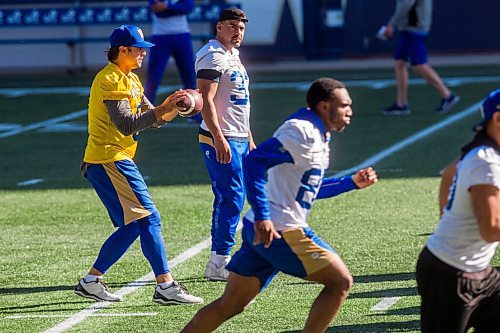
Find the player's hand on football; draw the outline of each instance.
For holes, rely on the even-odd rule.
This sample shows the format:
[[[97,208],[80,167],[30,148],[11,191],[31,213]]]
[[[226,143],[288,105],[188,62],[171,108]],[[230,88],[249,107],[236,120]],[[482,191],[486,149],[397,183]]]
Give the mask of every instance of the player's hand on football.
[[[155,113],[158,119],[159,115],[163,120],[168,122],[174,119],[178,114],[178,108],[176,103],[184,99],[187,93],[183,90],[179,90],[168,96],[164,101],[163,101],[161,105],[157,107]]]
[[[272,221],[270,220],[255,220],[254,224],[254,228],[255,234],[253,244],[255,245],[264,244],[264,248],[269,248],[274,239],[280,239],[281,235],[277,232]]]
[[[367,167],[369,168],[362,169],[356,172],[357,173],[353,176],[353,180],[356,186],[361,189],[372,185],[378,181],[378,177],[376,171],[371,167]]]
[[[216,151],[216,158],[219,163],[224,164],[230,163],[232,158],[232,155],[230,146],[227,140],[223,137],[219,140],[214,140],[214,147]]]
[[[162,104],[163,105],[170,110],[176,110],[176,112],[178,108],[177,103],[181,101],[183,101],[184,98],[187,94],[185,90],[177,90],[166,98]]]

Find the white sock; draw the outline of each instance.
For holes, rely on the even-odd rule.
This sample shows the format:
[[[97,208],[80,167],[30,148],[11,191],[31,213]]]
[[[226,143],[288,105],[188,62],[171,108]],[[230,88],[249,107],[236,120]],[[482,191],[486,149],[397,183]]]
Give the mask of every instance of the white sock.
[[[88,283],[103,279],[102,275],[98,276],[99,275],[94,275],[88,274],[83,278],[84,280],[84,282]]]
[[[228,255],[216,255],[215,260],[216,267],[220,268],[221,267],[225,267],[229,262],[231,257]]]
[[[170,287],[171,286],[172,286],[174,281],[173,280],[169,282],[158,283],[157,286],[160,286],[161,289],[165,289]]]

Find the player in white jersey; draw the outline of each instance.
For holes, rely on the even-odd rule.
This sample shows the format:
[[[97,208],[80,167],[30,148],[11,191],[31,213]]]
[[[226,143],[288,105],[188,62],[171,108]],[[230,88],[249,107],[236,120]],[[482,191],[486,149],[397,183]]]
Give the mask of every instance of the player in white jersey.
[[[249,123],[250,110],[249,91],[249,79],[246,71],[240,60],[238,48],[243,40],[247,20],[244,12],[236,8],[228,8],[221,12],[216,28],[216,38],[210,41],[197,52],[195,66],[197,77],[197,85],[204,98],[203,117],[199,132],[199,141],[205,163],[211,180],[214,197],[211,234],[212,238],[211,254],[204,275],[210,280],[226,280],[229,273],[225,268],[230,259],[231,250],[235,242],[235,235],[245,197],[242,163],[243,158],[254,146]]]
[[[421,322],[422,332],[457,333],[467,332],[470,327],[474,327],[476,332],[491,333],[500,331],[500,272],[491,266],[491,261],[495,254],[500,238],[500,90],[496,90],[489,95],[482,104],[483,120],[473,128],[477,133],[472,142],[462,148],[462,156],[443,171],[440,192],[440,205],[442,216],[436,230],[429,238],[419,258],[417,265],[417,285],[422,298],[421,309]]]
[[[315,198],[329,198],[354,189],[368,187],[377,181],[377,174],[371,167],[360,170],[353,175],[343,178],[323,177],[329,164],[329,153],[330,131],[341,131],[349,124],[352,116],[351,99],[344,84],[331,78],[320,78],[312,84],[307,94],[308,108],[301,109],[290,117],[275,133],[273,137],[252,150],[244,160],[245,182],[249,201],[252,207],[243,220],[242,246],[235,254],[227,267],[230,273],[224,294],[217,300],[200,310],[182,332],[211,332],[228,319],[242,311],[271,281],[278,272],[280,272],[325,285],[313,304],[303,332],[324,332],[334,318],[344,301],[353,282],[350,272],[338,254],[308,227],[307,218]]]

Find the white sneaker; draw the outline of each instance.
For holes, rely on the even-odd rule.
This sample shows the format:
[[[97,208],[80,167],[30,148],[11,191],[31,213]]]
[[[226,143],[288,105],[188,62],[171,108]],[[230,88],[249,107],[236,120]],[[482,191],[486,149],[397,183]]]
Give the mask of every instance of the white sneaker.
[[[118,302],[123,300],[122,296],[109,292],[108,287],[103,283],[101,279],[94,280],[96,281],[87,282],[82,278],[79,282],[74,291],[78,295],[87,298],[93,299],[97,301],[105,301]]]
[[[229,276],[229,272],[226,268],[225,269],[226,265],[220,266],[222,267],[217,267],[216,263],[209,261],[206,266],[204,274],[205,277],[211,281],[227,281]]]
[[[204,275],[207,279],[211,271],[211,265],[215,265],[216,256],[216,252],[215,251],[211,251],[210,254],[209,259],[207,263],[205,268]]]
[[[157,303],[164,305],[171,305],[194,304],[203,304],[203,299],[190,294],[186,287],[180,284],[173,280],[173,284],[169,287],[163,289],[158,285],[155,290],[152,300]]]

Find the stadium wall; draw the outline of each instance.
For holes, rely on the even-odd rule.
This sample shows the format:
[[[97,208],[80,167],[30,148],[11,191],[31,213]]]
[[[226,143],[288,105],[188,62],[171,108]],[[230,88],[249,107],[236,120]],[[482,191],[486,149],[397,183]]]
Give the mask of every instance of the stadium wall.
[[[282,59],[327,59],[374,56],[390,56],[393,48],[393,41],[380,41],[374,37],[378,28],[388,20],[394,8],[395,1],[377,0],[232,0],[225,1],[197,1],[198,4],[219,3],[239,4],[247,13],[250,20],[242,53],[247,62],[278,61]],[[102,52],[108,47],[105,41],[87,42],[70,47],[63,43],[23,43],[22,40],[69,38],[77,36],[88,38],[106,38],[117,24],[108,24],[77,26],[33,26],[22,24],[8,27],[4,24],[7,19],[1,11],[15,8],[26,9],[81,5],[86,6],[123,6],[144,5],[146,1],[111,1],[5,0],[0,3],[0,51],[2,60],[0,66],[1,70],[30,70],[48,68],[58,69],[100,67],[106,59]],[[435,0],[434,5],[434,21],[428,44],[430,52],[451,53],[466,53],[500,51],[500,40],[496,35],[496,22],[500,7],[500,1],[482,0]],[[192,22],[191,27],[194,35],[206,35],[212,30],[213,22]],[[192,41],[196,50],[201,47],[205,40],[199,38]],[[141,27],[147,36],[150,31],[150,23],[143,23]],[[20,41],[17,43],[1,43],[5,39]]]

